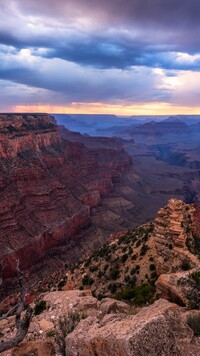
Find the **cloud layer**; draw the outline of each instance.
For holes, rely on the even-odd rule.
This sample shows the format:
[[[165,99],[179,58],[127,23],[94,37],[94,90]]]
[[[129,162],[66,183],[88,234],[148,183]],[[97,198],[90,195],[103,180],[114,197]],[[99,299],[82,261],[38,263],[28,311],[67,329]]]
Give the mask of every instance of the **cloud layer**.
[[[174,105],[184,104],[187,97],[187,105],[192,107],[198,104],[199,90],[196,81],[199,77],[200,65],[200,2],[196,0],[111,0],[107,1],[81,0],[44,0],[39,2],[34,0],[9,0],[1,5],[0,14],[1,18],[0,27],[0,84],[4,105],[1,109],[17,105],[68,105],[72,103],[106,103],[126,105],[133,103],[146,103],[159,102]]]

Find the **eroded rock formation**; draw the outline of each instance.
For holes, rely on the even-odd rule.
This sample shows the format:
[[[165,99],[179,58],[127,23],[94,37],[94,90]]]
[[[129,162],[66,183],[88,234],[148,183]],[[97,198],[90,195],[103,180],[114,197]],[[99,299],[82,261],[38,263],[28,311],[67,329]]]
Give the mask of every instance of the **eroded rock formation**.
[[[15,274],[16,260],[19,259],[21,269],[26,269],[35,265],[54,247],[77,235],[77,233],[91,224],[91,209],[101,205],[103,197],[107,196],[113,189],[114,185],[122,180],[122,174],[131,168],[132,162],[129,156],[121,149],[87,149],[83,144],[70,142],[60,138],[57,126],[51,116],[43,114],[0,114],[0,187],[1,191],[0,200],[0,256],[1,262],[4,266],[3,273],[3,279],[11,277]]]
[[[157,252],[157,259],[156,263],[159,274],[171,271],[172,272],[177,270],[183,260],[186,259],[190,262],[192,268],[198,265],[198,258],[189,253],[186,243],[188,237],[188,233],[189,225],[192,223],[193,215],[195,211],[195,207],[191,205],[187,204],[180,200],[174,199],[170,199],[166,207],[159,210],[157,214],[157,217],[154,222],[154,231],[152,237],[154,239],[156,252]]]

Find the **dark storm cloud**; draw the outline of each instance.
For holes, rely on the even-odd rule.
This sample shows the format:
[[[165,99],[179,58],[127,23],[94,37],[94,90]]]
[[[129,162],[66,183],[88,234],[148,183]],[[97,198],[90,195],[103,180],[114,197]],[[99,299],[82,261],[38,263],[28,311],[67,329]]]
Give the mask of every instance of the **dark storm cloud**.
[[[199,35],[200,25],[200,2],[195,0],[122,0],[101,1],[83,0],[56,0],[44,0],[40,2],[31,0],[16,0],[14,10],[9,4],[4,6],[4,12],[9,9],[12,16],[16,18],[16,26],[11,29],[5,25],[0,31],[0,43],[13,46],[19,49],[24,48],[32,48],[32,52],[37,56],[43,56],[49,58],[59,58],[86,66],[91,66],[99,68],[127,68],[133,66],[144,66],[180,70],[200,70],[200,64],[198,58],[191,61],[178,61],[173,52],[180,52],[192,54],[200,53],[200,39]],[[35,28],[31,30],[26,25],[27,16],[37,16],[38,25],[45,23],[40,31]],[[89,18],[92,24],[87,29],[87,24],[77,25],[79,18]],[[23,15],[17,19],[19,8]],[[47,51],[37,51],[40,47],[48,49]]]
[[[60,96],[65,104],[73,101],[82,102],[111,102],[117,100],[128,102],[142,102],[145,96],[149,101],[156,100],[160,100],[160,92],[155,88],[159,80],[158,76],[153,74],[150,69],[142,69],[126,71],[122,71],[118,69],[101,70],[89,68],[84,68],[73,63],[62,61],[58,59],[40,59],[35,61],[34,57],[22,53],[17,55],[11,55],[10,60],[6,60],[6,56],[1,60],[0,73],[0,80],[8,81],[19,84],[25,85],[31,88],[39,88],[56,93],[56,102]],[[162,90],[163,95],[171,95],[166,90]],[[145,77],[143,77],[145,72]]]
[[[120,0],[66,0],[57,0],[56,2],[53,0],[44,0],[40,2],[33,0],[18,0],[17,2],[21,8],[29,12],[29,11],[38,15],[41,14],[46,14],[54,17],[56,15],[61,17],[74,16],[81,13],[86,13],[100,19],[104,19],[109,20],[111,24],[115,21],[125,23],[147,23],[155,25],[159,24],[169,26],[192,26],[199,25],[200,13],[200,4],[199,0]]]
[[[110,100],[143,101],[163,100],[168,101],[172,94],[171,85],[162,82],[164,76],[171,78],[176,77],[178,70],[191,71],[200,71],[200,1],[194,0],[97,0],[13,0],[2,2],[0,10],[0,79],[27,86],[31,88],[39,88],[61,94],[63,101],[103,101]],[[159,84],[151,68],[166,69],[166,74],[161,74]]]

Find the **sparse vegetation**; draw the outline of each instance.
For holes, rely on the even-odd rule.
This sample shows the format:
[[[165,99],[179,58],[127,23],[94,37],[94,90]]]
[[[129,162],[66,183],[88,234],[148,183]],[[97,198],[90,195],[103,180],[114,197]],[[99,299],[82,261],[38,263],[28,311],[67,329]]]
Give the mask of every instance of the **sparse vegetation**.
[[[126,253],[122,255],[121,258],[122,263],[123,263],[127,260],[128,256]]]
[[[156,268],[155,264],[150,264],[149,267],[150,271],[155,271],[156,269]]]
[[[190,273],[188,278],[187,283],[190,288],[189,292],[187,293],[187,297],[189,301],[189,307],[192,309],[200,309],[200,271],[195,271],[191,273]]]
[[[131,259],[131,260],[135,261],[137,259],[137,255],[136,254],[132,256]]]
[[[116,293],[117,288],[117,284],[115,283],[111,283],[113,284],[109,284],[108,287],[108,288],[112,294]]]
[[[121,300],[132,300],[132,302],[136,305],[143,305],[147,303],[150,303],[153,298],[154,292],[155,292],[155,288],[149,284],[148,283],[144,283],[142,284],[137,286],[129,287],[125,288],[116,294],[116,299]]]
[[[63,290],[61,289],[65,286],[67,278],[65,275],[60,282],[59,282],[57,286],[58,288],[58,290]]]
[[[89,272],[94,272],[98,270],[98,267],[96,266],[90,266],[89,270],[91,271]]]
[[[181,269],[184,271],[186,271],[190,269],[191,267],[190,266],[190,262],[186,259],[184,259],[181,264]]]
[[[186,245],[191,253],[192,253],[198,256],[199,260],[200,258],[200,237],[196,236],[198,235],[192,234],[192,237],[187,237],[186,244]]]
[[[66,344],[65,339],[68,334],[72,332],[79,322],[84,316],[81,315],[81,314],[73,312],[72,312],[68,314],[59,319],[55,333],[55,340],[58,346],[60,354],[64,356],[66,356]]]
[[[115,294],[123,288],[135,288],[138,282],[143,284],[146,283],[152,287],[157,276],[155,270],[155,266],[153,263],[148,263],[148,260],[141,258],[146,254],[149,249],[147,242],[154,228],[153,224],[148,224],[127,232],[125,234],[109,244],[103,246],[94,252],[81,267],[81,273],[75,277],[79,280],[79,288],[87,288],[95,282],[94,289],[96,294],[103,295],[108,294]],[[153,262],[154,258],[149,256],[150,262]],[[149,268],[153,275],[149,274]],[[80,281],[80,275],[82,275],[82,279]],[[135,298],[136,302],[139,297]],[[142,270],[140,270],[142,265]]]
[[[150,248],[148,246],[144,244],[142,247],[140,252],[140,256],[144,256],[148,250]]]
[[[91,285],[95,282],[94,281],[90,276],[86,274],[83,278],[82,280],[82,284],[85,285]]]
[[[120,273],[119,269],[118,269],[114,267],[113,266],[110,270],[110,278],[114,280],[116,280],[119,276]]]
[[[187,323],[189,327],[193,330],[194,334],[194,335],[199,336],[200,336],[200,313],[197,313],[199,314],[189,316],[187,320]]]
[[[47,309],[47,306],[46,301],[42,300],[38,302],[37,302],[34,308],[34,314],[37,315],[41,314],[43,311]]]
[[[47,337],[54,337],[55,335],[55,331],[54,330],[50,330],[46,332]]]

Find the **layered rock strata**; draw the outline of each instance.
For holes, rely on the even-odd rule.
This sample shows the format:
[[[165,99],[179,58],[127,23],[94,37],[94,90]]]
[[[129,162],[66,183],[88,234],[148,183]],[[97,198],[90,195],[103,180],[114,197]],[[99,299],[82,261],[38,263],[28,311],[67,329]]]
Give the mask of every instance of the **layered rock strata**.
[[[188,226],[192,224],[192,221],[195,210],[194,206],[187,204],[180,200],[174,199],[170,199],[166,207],[159,210],[157,214],[157,217],[154,221],[154,231],[152,237],[154,240],[155,249],[157,254],[156,264],[157,266],[157,270],[159,274],[177,270],[181,262],[185,259],[189,259],[192,268],[198,265],[198,258],[189,253],[186,243],[188,236]]]
[[[91,209],[101,205],[102,198],[111,193],[116,182],[121,182],[123,172],[129,170],[132,165],[131,159],[123,150],[107,149],[89,149],[82,144],[69,142],[61,139],[57,126],[51,116],[44,114],[0,114],[0,121],[0,254],[0,259],[3,266],[3,279],[14,276],[16,269],[16,261],[20,259],[20,266],[22,270],[26,269],[35,265],[55,246],[67,241],[77,235],[77,233],[91,224]]]

